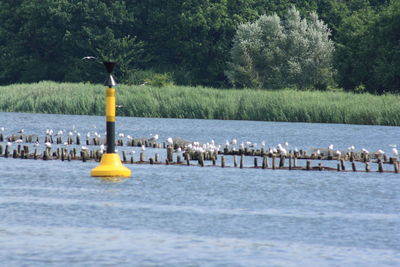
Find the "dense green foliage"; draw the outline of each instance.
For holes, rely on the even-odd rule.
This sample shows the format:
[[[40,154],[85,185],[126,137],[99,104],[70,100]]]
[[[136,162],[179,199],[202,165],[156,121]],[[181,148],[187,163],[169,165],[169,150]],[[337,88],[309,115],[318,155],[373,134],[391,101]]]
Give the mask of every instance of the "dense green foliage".
[[[330,31],[314,12],[310,14],[310,19],[302,19],[296,8],[292,6],[282,19],[275,14],[270,16],[264,15],[254,22],[240,25],[234,38],[234,43],[231,52],[231,61],[229,65],[230,69],[227,73],[230,82],[235,86],[255,88],[283,88],[294,87],[303,89],[308,88],[326,89],[328,85],[332,83],[333,72],[332,65],[332,56],[334,49],[334,43],[329,39]]]
[[[1,0],[0,5],[0,84],[9,84],[19,82],[36,82],[42,80],[49,80],[69,82],[100,82],[104,79],[102,65],[94,62],[81,60],[82,57],[92,55],[101,60],[115,60],[119,62],[116,75],[123,82],[135,82],[137,77],[144,74],[154,75],[166,73],[173,78],[175,84],[217,86],[228,86],[225,74],[235,33],[240,24],[256,21],[262,14],[271,15],[275,13],[281,17],[293,5],[307,18],[314,10],[332,31],[332,40],[336,42],[336,49],[334,65],[337,71],[336,83],[345,89],[364,88],[371,92],[399,92],[399,41],[400,25],[398,0],[354,0],[350,1],[324,0],[304,1],[286,0],[117,0]]]
[[[288,89],[278,91],[262,90],[250,90],[216,89],[201,87],[192,87],[172,86],[168,87],[132,86],[121,85],[116,89],[117,104],[124,106],[117,109],[117,116],[163,117],[184,118],[256,120],[302,122],[342,123],[363,124],[400,125],[400,96],[389,94],[378,96],[367,94],[356,94],[343,92],[299,91]],[[105,99],[105,90],[103,86],[84,83],[65,83],[41,82],[34,84],[19,84],[0,87],[0,111],[51,113],[104,115]]]

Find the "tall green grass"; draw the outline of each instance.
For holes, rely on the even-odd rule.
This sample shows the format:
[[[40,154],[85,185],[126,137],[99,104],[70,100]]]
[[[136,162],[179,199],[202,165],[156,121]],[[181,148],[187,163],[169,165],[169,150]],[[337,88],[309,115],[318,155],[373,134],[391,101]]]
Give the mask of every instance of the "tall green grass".
[[[116,111],[119,116],[214,119],[279,121],[290,122],[308,122],[389,125],[400,125],[400,95],[388,95],[378,96],[367,94],[356,94],[341,92],[299,91],[290,89],[275,91],[218,89],[199,87],[186,87],[174,86],[161,88],[144,86],[131,86],[121,85],[116,88],[117,104],[124,106]],[[78,83],[67,83],[42,82],[33,84],[18,84],[0,87],[0,111],[17,112],[105,115],[105,88],[101,85]]]

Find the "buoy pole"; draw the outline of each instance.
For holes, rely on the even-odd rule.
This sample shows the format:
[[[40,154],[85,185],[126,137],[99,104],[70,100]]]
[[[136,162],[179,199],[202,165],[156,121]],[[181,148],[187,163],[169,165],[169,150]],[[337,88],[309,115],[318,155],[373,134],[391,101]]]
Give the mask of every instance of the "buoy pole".
[[[108,74],[107,80],[105,81],[106,89],[106,124],[107,146],[106,153],[102,155],[100,165],[95,168],[91,170],[91,176],[98,177],[131,177],[131,170],[123,165],[119,156],[115,151],[115,130],[116,112],[115,89],[116,83],[114,78],[111,74],[115,65],[115,62],[103,62],[107,70]]]

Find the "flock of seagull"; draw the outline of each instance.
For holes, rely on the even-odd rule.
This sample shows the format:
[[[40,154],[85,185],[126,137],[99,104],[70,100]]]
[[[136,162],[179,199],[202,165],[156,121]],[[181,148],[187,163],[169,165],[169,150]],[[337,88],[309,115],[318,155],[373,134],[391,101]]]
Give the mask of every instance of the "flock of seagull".
[[[239,143],[237,139],[233,138],[232,140],[226,140],[224,148],[226,148],[232,151],[236,151],[240,149],[250,148],[255,149],[259,148],[274,154],[278,153],[281,155],[288,155],[289,151],[289,143],[285,142],[282,144],[278,144],[274,147],[270,147],[266,150],[266,144],[264,140],[259,144],[248,141]],[[183,149],[192,152],[204,152],[217,153],[223,149],[221,145],[217,145],[213,139],[209,142],[205,143],[196,142],[186,143]],[[76,129],[74,125],[71,131],[61,130],[56,132],[51,129],[46,129],[45,134],[48,137],[52,136],[57,137],[62,137],[66,134],[69,138],[73,138],[75,136],[80,137],[81,135]],[[92,138],[101,138],[101,135],[96,131],[90,131],[85,135],[88,140]],[[343,153],[339,150],[335,150],[333,144],[331,144],[326,148],[335,155],[339,156]],[[392,156],[397,158],[398,154],[397,145],[390,145]],[[133,138],[131,135],[126,135],[123,133],[119,133],[118,138],[122,140],[126,137],[130,142]],[[150,136],[149,141],[157,142],[159,139],[159,134],[151,135]],[[168,137],[165,141],[167,145],[174,145],[174,141],[172,137]],[[384,155],[386,152],[381,149],[372,153],[376,155]],[[355,146],[353,144],[347,148],[347,152],[355,152]],[[104,144],[100,144],[99,149],[100,153],[105,153],[105,148]],[[362,148],[360,152],[367,155],[371,153],[366,149]],[[50,149],[52,145],[50,141],[44,143],[45,147]],[[5,133],[5,127],[0,127],[0,134]],[[23,143],[22,139],[18,139],[14,142],[18,144]],[[317,156],[321,154],[321,150],[317,149],[315,152]],[[17,132],[22,135],[26,132],[22,129]],[[87,146],[81,146],[81,150],[88,150]],[[175,152],[181,152],[183,148],[178,147]],[[296,153],[299,151],[296,147],[291,150]],[[36,147],[40,146],[39,142],[35,142],[34,145]],[[143,144],[141,147],[142,151],[147,150]],[[13,142],[7,142],[7,146],[11,146]],[[68,146],[68,142],[64,142],[63,145]],[[131,154],[136,153],[133,150]],[[46,140],[50,140],[47,137]]]

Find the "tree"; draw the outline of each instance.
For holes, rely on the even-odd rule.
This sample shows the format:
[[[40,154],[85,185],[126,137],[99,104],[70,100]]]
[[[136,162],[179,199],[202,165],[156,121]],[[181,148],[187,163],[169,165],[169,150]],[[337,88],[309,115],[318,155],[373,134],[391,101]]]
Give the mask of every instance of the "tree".
[[[296,87],[301,89],[308,88],[315,88],[322,89],[332,82],[332,53],[334,49],[333,42],[329,39],[330,31],[326,25],[319,19],[316,13],[310,13],[310,19],[301,19],[299,11],[293,6],[287,12],[283,20],[277,15],[263,15],[257,21],[240,25],[234,38],[234,43],[231,52],[231,60],[226,74],[231,83],[237,87],[268,88]]]
[[[338,70],[338,81],[339,85],[350,91],[360,86],[370,93],[400,92],[400,1],[392,1],[389,5],[382,8],[375,9],[368,7],[353,13],[353,15],[345,19],[339,29],[337,39],[338,43],[335,55],[335,64]]]

